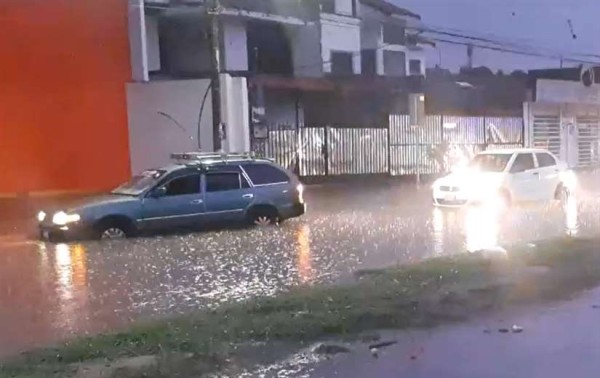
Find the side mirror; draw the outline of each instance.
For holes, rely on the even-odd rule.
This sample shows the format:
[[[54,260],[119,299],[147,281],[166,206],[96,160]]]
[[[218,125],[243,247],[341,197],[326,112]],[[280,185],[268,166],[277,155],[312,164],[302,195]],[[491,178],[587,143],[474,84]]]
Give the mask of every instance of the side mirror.
[[[158,198],[162,197],[166,195],[167,191],[166,187],[162,186],[164,187],[159,187],[154,190],[153,191],[151,196],[154,198]]]

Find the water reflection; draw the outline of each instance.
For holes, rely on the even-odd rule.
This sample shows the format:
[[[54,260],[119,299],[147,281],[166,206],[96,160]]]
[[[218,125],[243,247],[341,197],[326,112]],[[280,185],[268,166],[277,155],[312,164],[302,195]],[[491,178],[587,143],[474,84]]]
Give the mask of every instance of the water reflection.
[[[567,235],[572,236],[576,236],[579,232],[579,226],[578,202],[576,197],[573,195],[567,197],[566,202],[563,207],[565,214],[565,221],[566,231]]]
[[[445,215],[443,211],[439,208],[435,207],[433,210],[432,219],[433,243],[434,256],[440,256],[444,254],[445,245],[445,233],[446,229],[445,224]]]
[[[54,271],[56,278],[56,289],[59,308],[57,322],[62,324],[69,329],[73,329],[81,325],[81,317],[87,313],[88,292],[87,265],[86,249],[80,244],[71,245],[63,244],[56,244],[54,254]],[[40,256],[46,256],[45,247],[40,246]],[[40,262],[43,267],[49,261],[42,258]]]
[[[472,252],[497,249],[499,247],[498,240],[500,230],[501,212],[496,206],[478,206],[468,208],[465,215],[465,242],[467,251]]]
[[[301,283],[311,283],[314,279],[314,273],[312,265],[312,258],[310,244],[310,227],[306,224],[301,224],[296,234],[298,248],[297,261],[297,267]]]

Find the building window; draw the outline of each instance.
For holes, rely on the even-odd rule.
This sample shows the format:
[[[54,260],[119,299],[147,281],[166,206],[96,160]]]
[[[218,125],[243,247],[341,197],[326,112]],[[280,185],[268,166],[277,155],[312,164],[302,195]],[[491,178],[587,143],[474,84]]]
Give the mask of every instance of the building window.
[[[421,61],[417,59],[411,59],[409,62],[409,71],[410,75],[420,75],[422,74]]]
[[[398,51],[387,51],[387,50],[383,52],[384,68],[385,75],[390,76],[406,76],[406,57],[404,52]]]
[[[321,11],[325,13],[329,13],[332,14],[336,13],[335,10],[335,0],[322,0],[321,3]]]
[[[320,1],[321,7],[321,11],[324,13],[337,14],[355,17],[357,16],[357,0],[322,0]]]
[[[337,75],[353,75],[353,57],[351,52],[331,52],[331,73]]]
[[[399,45],[406,45],[406,37],[405,30],[404,26],[392,23],[385,23],[383,26],[383,37],[384,43],[388,44]]]

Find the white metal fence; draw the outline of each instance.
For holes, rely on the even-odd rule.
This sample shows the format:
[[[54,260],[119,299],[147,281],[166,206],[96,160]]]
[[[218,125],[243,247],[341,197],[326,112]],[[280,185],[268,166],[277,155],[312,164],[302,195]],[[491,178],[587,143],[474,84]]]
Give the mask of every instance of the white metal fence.
[[[406,115],[391,115],[387,127],[346,128],[342,127],[303,127],[295,128],[288,125],[277,125],[268,128],[268,132],[252,139],[253,150],[260,155],[273,158],[279,163],[295,171],[302,176],[387,174],[396,175],[431,174],[447,171],[458,160],[467,159],[481,150],[523,146],[524,127],[522,118],[461,117],[437,115],[427,116],[423,127],[414,127],[410,125],[410,117]]]

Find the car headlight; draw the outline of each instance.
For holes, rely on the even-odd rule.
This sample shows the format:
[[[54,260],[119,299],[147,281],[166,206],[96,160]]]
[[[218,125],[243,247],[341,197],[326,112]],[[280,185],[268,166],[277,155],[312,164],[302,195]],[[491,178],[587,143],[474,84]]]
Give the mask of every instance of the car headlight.
[[[42,222],[46,219],[46,215],[47,215],[45,212],[41,211],[39,213],[38,211],[37,218],[38,222]]]
[[[52,222],[56,225],[63,226],[67,224],[72,223],[78,222],[81,218],[80,215],[76,214],[68,214],[62,211],[55,213],[52,219]]]

